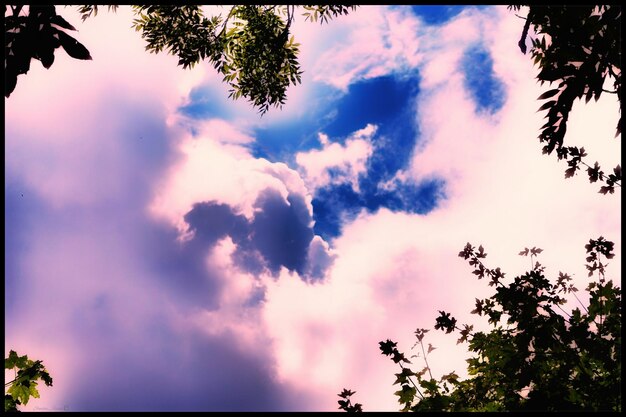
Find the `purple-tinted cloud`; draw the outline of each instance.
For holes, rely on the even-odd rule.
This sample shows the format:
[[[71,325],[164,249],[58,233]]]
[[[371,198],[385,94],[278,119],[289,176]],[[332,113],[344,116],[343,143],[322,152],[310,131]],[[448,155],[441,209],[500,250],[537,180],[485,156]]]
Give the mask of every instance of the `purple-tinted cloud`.
[[[363,7],[332,25],[304,25],[303,51],[309,76],[347,90],[358,80],[391,77],[418,68],[420,76],[415,117],[422,140],[385,179],[399,184],[444,178],[447,198],[425,216],[403,212],[355,210],[348,219],[335,212],[342,231],[331,243],[312,233],[315,208],[312,189],[295,169],[282,162],[265,160],[252,153],[254,127],[308,111],[307,98],[315,83],[305,83],[288,102],[292,109],[260,121],[245,101],[232,104],[233,120],[188,121],[175,112],[183,106],[191,88],[206,83],[221,87],[221,78],[202,65],[184,72],[172,56],[145,54],[143,41],[130,28],[132,14],[123,6],[116,15],[103,13],[80,26],[80,38],[91,50],[94,61],[79,63],[60,54],[49,71],[35,63],[6,104],[5,253],[5,347],[44,361],[55,382],[27,407],[94,411],[159,410],[335,410],[338,390],[351,387],[368,410],[397,410],[392,387],[397,366],[379,355],[377,342],[392,337],[408,352],[415,326],[432,326],[438,308],[468,319],[474,297],[486,291],[456,255],[467,240],[486,246],[490,262],[513,275],[528,267],[513,255],[526,244],[544,247],[541,262],[554,270],[569,268],[584,289],[585,270],[571,259],[584,259],[583,245],[595,232],[615,241],[619,253],[621,216],[615,195],[603,198],[580,177],[567,182],[555,161],[542,157],[532,142],[542,121],[536,110],[539,91],[531,62],[515,48],[521,29],[519,20],[502,7],[464,11],[442,26],[423,26],[409,10]],[[462,53],[474,42],[482,43],[493,60],[493,72],[503,83],[508,98],[496,115],[478,115],[464,80]],[[612,135],[617,107],[603,99],[571,112],[568,140],[586,143],[586,137]],[[465,369],[465,348],[433,330],[427,337],[438,348],[428,360],[437,375]],[[619,160],[619,148],[600,140],[590,144],[601,162]],[[609,267],[619,278],[622,264],[617,256]],[[66,15],[71,24],[81,21],[77,13]]]
[[[81,357],[77,364],[83,377],[81,383],[73,384],[67,395],[72,401],[70,411],[264,411],[293,410],[298,408],[295,392],[288,396],[289,388],[276,383],[272,362],[257,354],[241,350],[231,335],[214,336],[199,334],[185,334],[168,322],[166,314],[155,314],[151,320],[145,322],[131,334],[117,335],[122,337],[108,341],[102,340],[101,329],[92,332],[96,339],[86,340],[82,343],[83,347],[96,355]]]
[[[301,195],[289,194],[286,202],[277,190],[267,189],[261,193],[254,204],[255,211],[253,219],[249,221],[242,215],[237,215],[228,205],[216,203],[197,203],[184,218],[193,237],[184,244],[189,248],[200,247],[205,251],[217,243],[222,237],[229,236],[237,246],[234,256],[239,267],[258,275],[265,267],[275,275],[284,267],[303,276],[307,270],[309,247],[313,238],[312,221],[308,207]],[[319,262],[314,276],[323,276]]]

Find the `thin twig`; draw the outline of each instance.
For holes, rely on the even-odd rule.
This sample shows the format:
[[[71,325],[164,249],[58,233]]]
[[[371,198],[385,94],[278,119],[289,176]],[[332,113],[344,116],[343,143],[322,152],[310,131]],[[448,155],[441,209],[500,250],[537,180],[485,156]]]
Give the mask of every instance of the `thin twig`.
[[[579,303],[587,313],[588,315],[589,311],[588,310],[583,304],[580,300],[575,293],[576,292],[571,293],[573,294],[576,299],[577,299]]]
[[[419,393],[422,399],[426,398],[424,396],[417,385],[415,383],[409,376],[408,378],[409,380],[416,389],[417,393]],[[405,369],[402,365],[401,363],[398,363],[403,370]]]
[[[220,38],[224,32],[226,28],[228,22],[230,18],[232,13],[235,6],[232,6],[222,26],[222,28],[220,32],[216,38]]]
[[[520,40],[518,43],[518,45],[523,54],[526,54],[526,50],[527,50],[525,42],[527,36],[531,21],[530,16],[531,18],[531,12],[530,9],[527,18],[526,16],[526,20]]]
[[[426,365],[431,379],[434,379],[432,375],[430,367],[427,361],[427,355],[424,349],[423,342],[424,341],[420,341],[420,343],[424,357],[424,360]]]

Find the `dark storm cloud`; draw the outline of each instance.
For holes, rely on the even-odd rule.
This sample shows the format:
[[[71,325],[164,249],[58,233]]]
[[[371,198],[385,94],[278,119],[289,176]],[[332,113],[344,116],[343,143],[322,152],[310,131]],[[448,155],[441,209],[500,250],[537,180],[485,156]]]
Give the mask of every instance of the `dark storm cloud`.
[[[213,202],[196,203],[191,211],[185,215],[185,220],[189,225],[189,231],[193,232],[193,238],[186,244],[189,250],[205,251],[223,237],[230,236],[237,248],[234,254],[234,259],[238,266],[249,272],[257,273],[266,268],[276,275],[282,266],[291,271],[295,271],[302,275],[306,273],[309,247],[314,235],[311,225],[312,221],[306,202],[302,196],[297,194],[289,194],[286,201],[277,190],[267,189],[260,193],[254,205],[256,212],[253,219],[249,221],[242,215],[237,215],[229,206]],[[320,276],[320,271],[316,271],[316,276]]]
[[[146,261],[146,265],[153,279],[158,281],[161,286],[170,293],[171,297],[185,309],[196,307],[211,309],[217,308],[221,285],[220,281],[213,270],[207,268],[206,260],[207,252],[207,246],[202,239],[196,241],[180,242],[177,239],[179,232],[169,225],[161,224],[155,224],[143,229],[142,255]]]
[[[283,266],[292,271],[303,273],[307,259],[308,248],[313,236],[311,225],[311,219],[303,197],[299,195],[291,194],[287,197],[289,205],[276,190],[268,189],[259,196],[254,206],[261,210],[256,214],[250,226],[250,239],[254,248],[258,249],[268,263],[268,267],[275,273]]]

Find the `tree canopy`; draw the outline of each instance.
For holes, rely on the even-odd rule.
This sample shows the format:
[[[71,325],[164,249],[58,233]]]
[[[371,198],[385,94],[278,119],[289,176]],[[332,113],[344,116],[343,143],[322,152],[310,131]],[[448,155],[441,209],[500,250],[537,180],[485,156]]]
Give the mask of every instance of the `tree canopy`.
[[[582,159],[588,155],[583,147],[565,146],[564,142],[569,114],[576,100],[584,98],[587,104],[592,98],[597,101],[603,94],[616,94],[621,111],[621,5],[579,5],[573,6],[555,5],[513,5],[508,8],[517,11],[524,6],[529,8],[519,45],[522,53],[527,53],[526,41],[531,25],[537,37],[531,37],[531,56],[540,69],[536,77],[542,85],[547,82],[551,87],[554,82],[557,87],[548,90],[539,96],[538,100],[546,100],[538,110],[546,112],[547,122],[542,127],[539,137],[544,154],[556,153],[558,159],[567,161],[566,178],[572,177],[584,165],[590,182],[601,182],[600,194],[614,193],[615,186],[621,187],[621,166],[617,165],[610,173],[602,170],[598,162],[591,164]],[[621,135],[621,115],[616,125],[616,137]],[[612,81],[613,90],[605,90],[606,79]]]
[[[561,271],[554,282],[545,277],[545,268],[535,259],[543,250],[535,247],[523,249],[519,254],[530,258],[532,269],[508,281],[500,268],[489,268],[482,261],[488,255],[482,246],[476,247],[468,243],[459,254],[474,268],[472,272],[479,280],[485,277],[496,292],[486,299],[476,299],[475,308],[471,313],[487,319],[490,331],[473,331],[475,326],[468,324],[459,325],[450,313],[440,311],[434,327],[447,333],[459,332],[457,343],[468,343],[473,356],[467,359],[469,377],[462,381],[454,371],[435,379],[427,359],[434,346],[424,349],[424,336],[430,330],[417,328],[415,334],[425,366],[420,372],[411,368],[412,363],[397,347],[397,343],[389,340],[379,342],[381,353],[399,365],[401,372],[396,374],[395,384],[401,384],[395,394],[404,411],[621,411],[621,289],[605,278],[606,260],[613,258],[613,243],[600,237],[585,244],[588,275],[597,277],[587,285],[588,301],[584,304],[578,297],[570,275]],[[344,389],[340,395],[339,408],[348,411],[362,411],[361,403],[352,404],[350,397],[356,392]],[[567,312],[567,294],[573,295],[580,305]]]
[[[291,25],[296,16],[295,8],[303,8],[302,16],[309,21],[327,22],[334,17],[348,13],[357,7],[346,5],[306,5],[302,6],[286,5],[236,5],[229,8],[224,18],[221,14],[205,18],[200,5],[152,5],[148,6],[132,6],[135,16],[132,25],[147,42],[146,50],[155,53],[166,51],[180,58],[178,64],[184,68],[189,68],[206,59],[213,65],[230,87],[229,97],[236,99],[244,97],[263,114],[271,107],[280,107],[285,103],[287,87],[301,83],[302,70],[298,61],[299,45],[290,34]],[[87,48],[64,31],[77,29],[56,13],[56,6],[29,6],[27,11],[21,6],[5,6],[5,97],[9,97],[16,87],[18,75],[28,73],[31,59],[39,60],[45,68],[50,68],[54,61],[54,52],[60,45],[73,58],[84,60],[92,59]],[[98,14],[98,5],[85,5],[78,8],[83,21]],[[107,6],[114,11],[118,6]]]

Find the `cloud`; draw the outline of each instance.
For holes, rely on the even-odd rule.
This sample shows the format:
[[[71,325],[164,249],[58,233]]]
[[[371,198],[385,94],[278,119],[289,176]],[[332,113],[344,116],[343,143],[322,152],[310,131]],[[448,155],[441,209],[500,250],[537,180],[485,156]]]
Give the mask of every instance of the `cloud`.
[[[205,247],[212,247],[221,238],[229,236],[236,246],[235,255],[239,267],[257,274],[267,268],[275,274],[279,272],[281,267],[303,274],[307,265],[309,246],[313,238],[312,221],[307,205],[301,196],[289,194],[286,203],[277,190],[268,189],[260,193],[254,205],[255,209],[254,217],[249,221],[242,215],[235,215],[228,205],[212,203],[196,203],[191,211],[185,215],[185,220],[189,225],[189,236],[186,241],[194,245],[197,241]]]
[[[304,177],[310,189],[314,190],[331,184],[350,183],[355,192],[359,192],[358,178],[366,169],[366,162],[372,153],[371,137],[376,133],[376,126],[369,124],[364,128],[357,131],[342,145],[336,142],[330,143],[326,134],[319,133],[320,141],[323,147],[322,149],[296,153],[296,162],[304,171]]]
[[[446,199],[424,216],[381,209],[375,212],[360,210],[356,216],[344,220],[340,235],[332,241],[336,259],[323,286],[306,288],[299,282],[282,278],[267,285],[265,318],[277,344],[279,376],[296,387],[306,380],[321,408],[333,409],[335,396],[343,387],[357,391],[353,400],[364,403],[367,410],[399,409],[392,384],[398,367],[378,352],[378,342],[389,338],[398,342],[400,349],[410,355],[415,340],[412,333],[418,327],[433,328],[438,309],[448,311],[462,323],[481,324],[468,312],[473,309],[474,298],[489,295],[490,288],[484,282],[477,282],[468,265],[456,255],[467,242],[486,247],[488,265],[501,267],[510,278],[528,270],[528,259],[516,255],[524,246],[535,245],[544,249],[540,260],[550,278],[560,271],[574,272],[579,288],[585,288],[584,245],[589,238],[609,235],[619,249],[621,218],[617,195],[604,198],[582,175],[569,181],[563,178],[563,165],[541,154],[536,138],[542,115],[535,112],[541,88],[535,84],[533,63],[516,48],[521,28],[519,20],[502,7],[482,12],[467,12],[420,38],[421,47],[438,38],[437,49],[425,50],[420,70],[422,76],[416,108],[421,138],[406,169],[399,171],[396,178],[416,181],[439,177],[445,179]],[[479,35],[493,60],[493,70],[505,89],[506,100],[495,114],[476,112],[475,101],[464,80],[461,56],[477,40]],[[572,118],[571,142],[588,143],[588,137],[604,138],[593,142],[594,152],[611,166],[619,154],[619,144],[611,142],[618,107],[611,96],[589,106],[576,106],[576,122]],[[466,368],[466,347],[455,345],[456,337],[432,330],[425,339],[438,348],[428,358],[436,378],[453,370],[461,376]],[[621,276],[621,260],[611,264],[613,277]],[[420,370],[424,363],[417,357],[414,368]]]
[[[282,266],[310,278],[304,271],[309,271],[317,277],[323,276],[321,268],[326,261],[320,261],[314,266],[308,264],[308,254],[313,237],[313,211],[310,194],[304,182],[298,173],[283,163],[273,163],[266,160],[253,158],[239,140],[231,141],[229,136],[241,137],[232,126],[223,121],[212,125],[222,127],[209,130],[196,130],[196,137],[180,131],[184,138],[180,145],[182,157],[178,163],[171,166],[168,174],[158,187],[151,208],[153,215],[178,227],[182,241],[201,241],[209,247],[227,234],[237,246],[234,256],[250,271],[261,272],[265,267],[277,274]],[[324,246],[317,246],[317,252]]]
[[[330,182],[315,189],[312,202],[314,209],[315,231],[325,238],[333,238],[340,234],[342,224],[353,219],[363,207],[372,212],[384,207],[397,211],[402,210],[423,214],[435,207],[442,196],[443,181],[439,178],[429,178],[423,181],[417,181],[402,175],[401,171],[408,166],[413,149],[421,140],[415,118],[415,97],[419,90],[419,76],[386,76],[359,81],[349,87],[348,91],[330,108],[336,111],[331,122],[324,127],[324,131],[344,142],[357,130],[371,124],[377,126],[376,133],[369,140],[372,150],[370,156],[366,159],[364,172],[349,179],[333,168],[329,174]]]
[[[351,119],[336,102],[336,122],[321,129],[334,139],[322,151],[338,144],[337,161],[355,161],[341,173],[361,178],[357,194],[351,182],[315,189],[289,164],[256,157],[252,149],[258,140],[254,127],[279,120],[237,123],[249,116],[235,105],[232,118],[197,119],[178,112],[193,89],[213,79],[200,65],[190,73],[177,68],[173,56],[145,54],[143,41],[129,29],[131,13],[123,7],[117,14],[103,14],[82,24],[78,39],[89,47],[97,67],[59,56],[50,71],[34,68],[20,81],[6,108],[6,347],[44,361],[55,381],[31,406],[75,410],[337,410],[336,395],[343,387],[357,390],[356,399],[369,410],[397,410],[393,384],[398,367],[380,354],[377,343],[390,337],[409,355],[415,327],[432,328],[438,309],[449,311],[462,322],[473,322],[473,298],[488,294],[487,283],[476,281],[467,264],[456,255],[467,241],[485,246],[489,262],[513,276],[528,269],[528,260],[515,255],[526,245],[543,247],[541,259],[551,277],[561,270],[574,274],[578,288],[585,288],[584,243],[603,234],[621,249],[619,195],[600,196],[582,175],[566,181],[555,158],[541,156],[536,137],[541,122],[532,62],[517,50],[521,22],[503,7],[463,11],[442,26],[423,26],[408,8],[361,7],[358,12],[338,19],[342,24],[306,27],[324,40],[303,45],[311,78],[346,90],[345,99],[358,87],[372,97],[382,90],[403,116],[396,119],[371,106]],[[590,152],[610,168],[619,161],[620,144],[612,139],[618,112],[613,97],[573,108],[567,142],[589,144]],[[496,112],[476,112],[476,102],[466,83],[462,57],[472,45],[482,45],[492,60],[493,77],[501,81],[507,99]],[[465,346],[455,344],[456,338],[432,330],[425,339],[438,348],[428,358],[436,376],[465,369]],[[354,138],[371,143],[364,173],[349,144],[350,134],[369,123],[377,125],[376,136]],[[309,110],[307,88],[285,116],[286,120]],[[608,270],[617,278],[621,273],[621,259],[614,258]],[[316,159],[314,165],[322,177],[327,167]],[[324,239],[317,227],[325,227],[332,239]],[[407,135],[394,136],[392,124]]]
[[[419,22],[414,17],[409,8],[400,8],[390,9],[383,6],[362,6],[355,12],[349,14],[341,23],[349,27],[344,36],[340,33],[335,36],[335,43],[328,48],[319,58],[314,68],[315,81],[327,83],[343,91],[347,91],[348,86],[357,80],[379,77],[389,73],[415,67],[421,60],[419,33],[421,29]]]
[[[236,197],[251,194],[236,213],[217,210],[209,214],[243,216],[249,231],[264,231],[278,224],[275,214],[285,215],[293,221],[286,234],[298,239],[295,251],[282,254],[278,241],[263,254],[272,268],[283,264],[322,275],[328,264],[323,240],[312,238],[310,199],[298,174],[284,165],[250,158],[246,146],[251,141],[247,131],[216,119],[191,126],[174,112],[202,69],[184,72],[172,56],[145,54],[143,41],[130,28],[132,14],[123,6],[115,13],[103,13],[81,25],[77,38],[88,47],[97,65],[75,61],[59,52],[52,69],[43,72],[36,62],[6,103],[6,164],[5,195],[7,203],[5,253],[12,255],[6,266],[7,317],[6,324],[7,348],[43,361],[54,378],[54,387],[41,389],[42,397],[28,404],[28,408],[83,410],[290,410],[298,408],[298,392],[275,381],[272,346],[253,319],[264,292],[254,276],[229,263],[232,255],[224,238],[234,230],[212,232],[205,224],[202,239],[177,239],[194,202],[222,200],[221,204],[239,202]],[[154,214],[151,208],[169,174],[186,161],[186,153],[178,147],[182,143],[193,146],[193,133],[204,136],[209,131],[216,140],[199,144],[205,160],[192,159],[190,177],[200,188],[197,199],[183,195],[182,201]],[[80,22],[77,13],[58,10],[71,23]],[[243,172],[225,185],[219,183],[241,168]],[[214,183],[194,178],[194,168]],[[204,187],[216,184],[217,195],[208,194]],[[313,264],[302,264],[310,252],[315,259]]]

